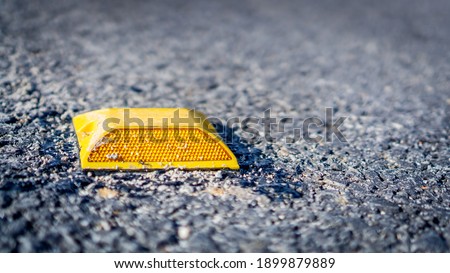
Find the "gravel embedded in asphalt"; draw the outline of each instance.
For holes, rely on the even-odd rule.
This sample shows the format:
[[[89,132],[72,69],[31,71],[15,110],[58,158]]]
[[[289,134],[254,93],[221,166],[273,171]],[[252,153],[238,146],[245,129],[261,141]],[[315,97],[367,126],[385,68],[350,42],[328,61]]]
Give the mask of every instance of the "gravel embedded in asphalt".
[[[449,140],[450,124],[450,3],[445,1],[276,1],[144,1],[24,1],[2,0],[0,4],[0,251],[7,252],[305,252],[450,252]],[[85,172],[80,169],[77,142],[71,120],[77,114],[106,107],[191,107],[222,120],[238,117],[262,117],[269,107],[274,118],[291,117],[298,129],[308,117],[324,117],[326,108],[332,108],[336,117],[347,117],[341,128],[348,142],[337,141],[314,143],[301,139],[287,143],[291,130],[278,133],[274,141],[250,141],[241,127],[221,133],[239,160],[241,171],[199,171],[163,170],[144,172]]]

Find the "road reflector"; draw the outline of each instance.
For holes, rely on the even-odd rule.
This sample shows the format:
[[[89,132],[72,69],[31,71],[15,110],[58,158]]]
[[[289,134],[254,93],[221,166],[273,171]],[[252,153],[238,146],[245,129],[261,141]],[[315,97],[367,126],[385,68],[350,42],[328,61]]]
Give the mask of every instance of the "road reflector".
[[[218,135],[214,127],[210,124],[205,115],[197,111],[184,108],[109,108],[85,113],[72,118],[79,144],[81,167],[85,169],[109,170],[118,169],[128,170],[173,168],[196,169],[229,169],[238,170],[239,166],[236,157]]]

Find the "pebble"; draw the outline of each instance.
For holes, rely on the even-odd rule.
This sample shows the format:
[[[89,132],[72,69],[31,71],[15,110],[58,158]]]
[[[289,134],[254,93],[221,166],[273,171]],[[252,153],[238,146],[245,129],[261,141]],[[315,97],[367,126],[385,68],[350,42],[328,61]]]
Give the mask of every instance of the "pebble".
[[[183,226],[178,228],[178,235],[180,239],[185,240],[189,238],[190,235],[190,231],[191,232],[189,227]]]

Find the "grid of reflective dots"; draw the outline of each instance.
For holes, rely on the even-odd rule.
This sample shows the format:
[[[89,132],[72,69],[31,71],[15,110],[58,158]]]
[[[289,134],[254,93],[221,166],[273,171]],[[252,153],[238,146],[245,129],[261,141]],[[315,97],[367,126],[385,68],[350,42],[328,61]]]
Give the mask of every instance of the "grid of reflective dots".
[[[96,145],[89,155],[88,161],[93,162],[169,162],[202,161],[230,160],[231,156],[227,153],[217,141],[206,133],[199,129],[195,128],[190,129],[186,128],[180,128],[174,129],[169,128],[163,129],[154,128],[152,129],[115,129],[102,138]]]

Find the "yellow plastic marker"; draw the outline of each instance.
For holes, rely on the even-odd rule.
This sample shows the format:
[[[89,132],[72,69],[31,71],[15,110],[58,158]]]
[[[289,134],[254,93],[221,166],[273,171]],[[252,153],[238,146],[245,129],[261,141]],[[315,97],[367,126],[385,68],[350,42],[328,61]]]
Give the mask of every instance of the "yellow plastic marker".
[[[119,169],[128,170],[173,168],[196,169],[229,169],[238,170],[239,166],[236,157],[218,135],[214,128],[208,121],[205,115],[197,111],[183,108],[110,108],[90,112],[75,116],[73,120],[80,148],[80,160],[82,169]]]

